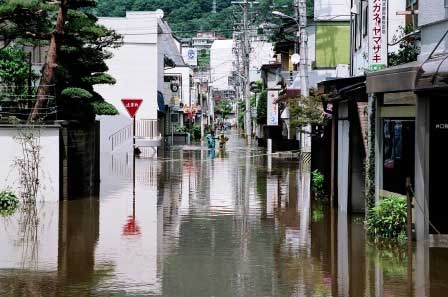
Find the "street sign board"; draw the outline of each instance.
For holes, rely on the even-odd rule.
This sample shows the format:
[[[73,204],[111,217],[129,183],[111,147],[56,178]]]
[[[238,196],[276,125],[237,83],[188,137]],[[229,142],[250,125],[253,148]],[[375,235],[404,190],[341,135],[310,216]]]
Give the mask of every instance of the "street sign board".
[[[388,0],[369,0],[368,8],[369,10],[368,14],[369,20],[369,67],[371,71],[375,71],[383,69],[387,67],[388,49]]]
[[[131,118],[134,118],[143,101],[142,99],[122,99],[122,102],[127,111]]]
[[[191,66],[197,66],[198,57],[198,53],[196,48],[183,48],[182,51],[182,55],[185,62],[187,64]]]
[[[278,104],[274,102],[276,102],[279,96],[279,91],[277,90],[268,90],[267,115],[267,125],[270,126],[276,126],[279,124],[278,111]]]

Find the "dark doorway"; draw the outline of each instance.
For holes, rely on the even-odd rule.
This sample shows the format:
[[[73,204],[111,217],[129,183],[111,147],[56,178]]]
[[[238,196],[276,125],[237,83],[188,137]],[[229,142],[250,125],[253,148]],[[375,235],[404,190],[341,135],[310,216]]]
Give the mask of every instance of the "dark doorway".
[[[448,209],[447,188],[447,175],[446,171],[448,167],[448,116],[447,112],[448,108],[448,103],[447,98],[432,98],[430,104],[430,129],[429,184],[429,218],[432,224],[442,233],[448,233],[448,226],[447,213]],[[436,233],[435,229],[430,226],[430,233]]]
[[[390,192],[406,195],[406,178],[411,178],[412,185],[414,183],[415,151],[415,121],[413,120],[395,119],[385,118],[383,122],[383,190]]]

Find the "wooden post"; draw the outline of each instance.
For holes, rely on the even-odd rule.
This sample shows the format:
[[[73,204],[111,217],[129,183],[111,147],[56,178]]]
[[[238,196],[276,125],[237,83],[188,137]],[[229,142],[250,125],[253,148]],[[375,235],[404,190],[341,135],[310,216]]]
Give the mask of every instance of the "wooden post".
[[[407,231],[408,241],[412,241],[413,237],[412,236],[412,197],[411,186],[412,188],[410,177],[406,178],[407,206]]]
[[[412,262],[413,254],[412,243],[413,239],[412,228],[412,197],[413,199],[412,190],[411,180],[408,176],[408,178],[406,178],[407,200],[407,232],[408,240],[407,253],[408,259],[407,272],[408,282],[407,280],[408,286],[408,293],[410,297],[412,295],[413,287],[412,277],[413,271]]]

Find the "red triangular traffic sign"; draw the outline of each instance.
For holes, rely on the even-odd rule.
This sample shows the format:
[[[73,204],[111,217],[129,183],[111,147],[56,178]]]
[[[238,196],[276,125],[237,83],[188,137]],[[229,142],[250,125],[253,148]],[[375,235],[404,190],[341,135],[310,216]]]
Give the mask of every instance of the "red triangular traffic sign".
[[[137,112],[143,101],[142,99],[122,99],[122,102],[124,106],[128,112],[131,118],[134,118]]]

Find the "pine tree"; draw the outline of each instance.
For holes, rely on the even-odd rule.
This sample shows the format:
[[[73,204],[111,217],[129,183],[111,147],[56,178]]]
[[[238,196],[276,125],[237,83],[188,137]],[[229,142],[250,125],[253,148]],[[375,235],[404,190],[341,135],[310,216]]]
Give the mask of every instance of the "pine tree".
[[[94,92],[93,86],[97,84],[114,84],[115,80],[104,72],[108,70],[104,60],[110,58],[107,48],[117,46],[120,36],[114,32],[98,24],[96,17],[88,13],[89,9],[95,7],[96,2],[92,0],[62,0],[50,2],[46,0],[6,0],[0,3],[0,36],[3,40],[3,46],[8,46],[11,42],[16,43],[31,44],[37,40],[42,41],[48,44],[48,51],[45,63],[43,67],[34,107],[29,116],[30,121],[38,120],[40,111],[46,108],[48,95],[56,95],[58,104],[61,112],[59,118],[66,119],[84,119],[92,120],[95,114],[117,114],[116,109],[111,105],[106,103],[100,95]]]

